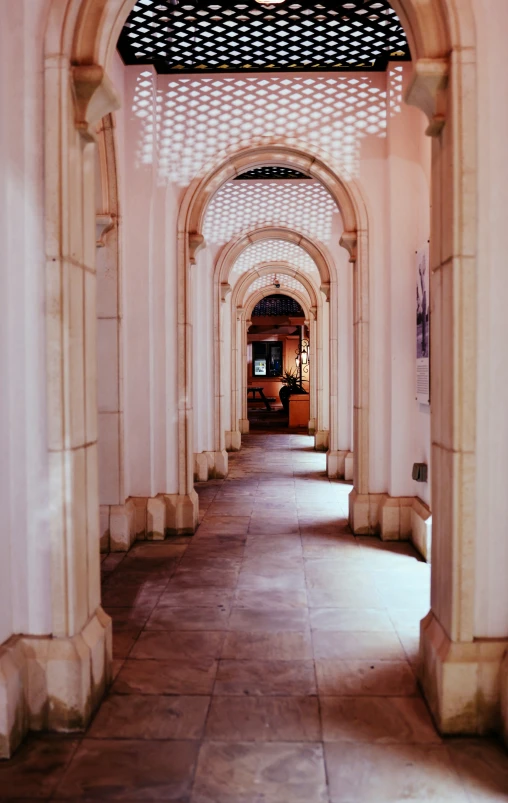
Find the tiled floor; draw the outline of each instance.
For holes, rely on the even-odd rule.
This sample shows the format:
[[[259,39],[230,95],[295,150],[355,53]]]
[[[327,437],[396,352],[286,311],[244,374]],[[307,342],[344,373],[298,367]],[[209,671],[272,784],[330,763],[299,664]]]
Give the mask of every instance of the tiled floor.
[[[195,537],[135,546],[127,556],[111,555],[104,560],[104,605],[115,621],[115,683],[85,737],[32,737],[11,761],[0,765],[0,800],[51,801],[166,801],[174,803],[396,803],[403,801],[454,803],[508,801],[508,756],[494,740],[439,739],[414,680],[419,619],[428,609],[429,569],[406,544],[384,545],[374,538],[353,538],[345,521],[349,485],[329,482],[324,475],[325,457],[312,451],[310,437],[260,434],[247,437],[241,453],[230,456],[230,478],[199,487],[203,521]]]

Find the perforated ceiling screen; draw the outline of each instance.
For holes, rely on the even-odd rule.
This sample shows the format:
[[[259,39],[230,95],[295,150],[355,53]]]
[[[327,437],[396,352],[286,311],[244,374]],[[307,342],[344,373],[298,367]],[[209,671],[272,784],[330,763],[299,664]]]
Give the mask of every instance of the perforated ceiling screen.
[[[236,177],[236,180],[282,179],[309,179],[311,177],[299,171],[283,167],[275,166],[266,166],[264,167],[256,168],[248,171]]]
[[[260,5],[256,0],[211,2],[206,0],[138,0],[120,36],[118,47],[125,64],[153,64],[159,73],[181,72],[331,70],[385,70],[388,60],[408,60],[410,56],[406,37],[397,16],[386,0],[330,0],[294,2],[287,0],[276,5]]]
[[[253,310],[252,317],[261,316],[293,316],[304,317],[304,312],[299,303],[291,297],[280,294],[266,296],[266,297],[260,300]]]

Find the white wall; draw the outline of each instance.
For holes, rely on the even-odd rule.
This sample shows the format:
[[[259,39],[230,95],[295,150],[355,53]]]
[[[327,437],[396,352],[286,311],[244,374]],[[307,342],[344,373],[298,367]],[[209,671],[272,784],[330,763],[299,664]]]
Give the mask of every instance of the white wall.
[[[154,496],[160,493],[178,493],[177,478],[178,454],[176,329],[177,311],[177,217],[181,190],[174,184],[159,181],[159,145],[154,117],[156,84],[155,75],[151,69],[128,67],[125,71],[125,143],[123,223],[123,303],[125,340],[124,361],[126,496]]]
[[[214,451],[214,342],[213,319],[214,311],[213,288],[213,271],[214,267],[213,254],[208,247],[198,252],[195,265],[191,267],[191,285],[193,312],[193,370],[194,454],[206,451]]]
[[[0,533],[0,643],[13,632],[49,633],[52,628],[50,586],[50,550],[48,524],[46,408],[45,296],[44,222],[42,115],[42,31],[45,23],[46,2],[36,0],[0,0],[0,238],[2,245],[0,273],[0,507],[2,514]]]
[[[507,354],[508,332],[508,281],[506,236],[508,228],[508,163],[506,141],[508,126],[508,111],[506,77],[508,69],[508,50],[506,46],[506,32],[508,28],[508,6],[504,0],[473,0],[477,28],[478,112],[478,275],[477,305],[478,317],[477,436],[476,563],[476,618],[475,637],[506,637],[508,633],[508,585],[506,578],[508,567],[508,504],[507,481],[508,428],[508,363]]]
[[[122,104],[121,109],[112,116],[114,147],[116,158],[116,168],[113,162],[113,153],[108,154],[107,167],[101,160],[98,147],[96,155],[96,210],[98,214],[117,215],[113,228],[105,237],[105,245],[97,249],[96,256],[97,282],[97,368],[98,424],[99,499],[101,505],[119,505],[125,502],[124,470],[123,371],[122,361],[123,353],[122,308],[122,231],[124,142],[124,65],[116,52],[112,64],[111,77]],[[110,197],[106,186],[112,193],[118,191],[118,203],[116,197]],[[108,117],[106,125],[111,123]]]
[[[414,462],[425,462],[430,467],[430,409],[416,402],[416,345],[415,341],[416,315],[416,251],[426,245],[430,232],[430,138],[424,137],[428,122],[422,112],[401,102],[403,91],[411,74],[411,65],[390,65],[388,77],[389,103],[387,151],[386,224],[388,235],[387,248],[389,331],[390,364],[385,383],[389,390],[390,430],[390,471],[388,489],[391,496],[417,496],[430,505],[430,469],[427,483],[417,483],[412,480],[412,467]]]

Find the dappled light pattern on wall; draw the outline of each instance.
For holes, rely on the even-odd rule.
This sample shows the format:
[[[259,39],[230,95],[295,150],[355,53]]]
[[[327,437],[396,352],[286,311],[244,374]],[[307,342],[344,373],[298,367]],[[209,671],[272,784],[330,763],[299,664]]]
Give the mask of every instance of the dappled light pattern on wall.
[[[224,184],[213,197],[206,211],[203,231],[207,244],[223,245],[231,240],[235,235],[264,226],[285,226],[299,231],[324,243],[328,243],[331,237],[333,215],[339,214],[336,204],[325,188],[317,181],[271,181],[241,182],[231,181]]]
[[[366,138],[385,137],[387,112],[386,107],[386,73],[350,74],[243,76],[158,76],[156,93],[153,84],[155,77],[144,71],[140,78],[132,102],[132,112],[146,121],[142,134],[145,141],[138,150],[146,156],[154,152],[154,138],[157,144],[158,168],[162,177],[186,187],[205,167],[223,159],[237,148],[277,141],[297,145],[306,145],[342,174],[354,176],[358,174],[361,142]]]
[[[309,305],[311,304],[309,295],[304,285],[295,278],[281,273],[275,272],[255,279],[249,287],[246,296],[247,299],[254,293],[265,288],[275,289],[275,284],[280,284],[281,288],[285,288],[299,292],[306,300]]]
[[[260,266],[264,263],[273,262],[289,263],[296,269],[310,275],[319,286],[320,277],[318,270],[310,255],[300,246],[295,243],[283,240],[264,240],[255,242],[244,250],[236,261],[230,275],[230,283],[233,283],[243,274]]]

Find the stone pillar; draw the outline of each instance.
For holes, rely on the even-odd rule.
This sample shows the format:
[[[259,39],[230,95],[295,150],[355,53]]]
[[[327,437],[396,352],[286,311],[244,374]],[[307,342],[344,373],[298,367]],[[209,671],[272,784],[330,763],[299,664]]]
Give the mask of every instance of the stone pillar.
[[[476,520],[477,494],[477,324],[477,277],[481,276],[477,261],[477,123],[475,50],[467,48],[452,50],[449,59],[416,63],[413,83],[407,99],[424,110],[430,121],[427,133],[432,136],[431,302],[431,334],[432,350],[431,373],[432,493],[433,517],[431,609],[421,624],[420,661],[420,682],[438,727],[443,733],[480,733],[501,728],[502,708],[502,661],[508,645],[506,636],[489,638],[476,627],[475,612],[477,591],[475,553],[484,536],[482,525]]]

